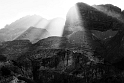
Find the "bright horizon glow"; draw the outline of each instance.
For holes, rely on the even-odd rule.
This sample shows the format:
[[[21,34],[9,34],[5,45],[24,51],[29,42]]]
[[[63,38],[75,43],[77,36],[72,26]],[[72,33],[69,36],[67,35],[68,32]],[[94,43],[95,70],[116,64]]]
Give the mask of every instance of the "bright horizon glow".
[[[112,4],[121,8],[122,9],[124,9],[123,0],[117,0],[119,1],[115,0],[91,0],[93,1],[89,0],[0,0],[0,28],[5,28],[3,27],[7,24],[9,24],[24,16],[29,15],[34,15],[32,14],[40,15],[40,16],[49,20],[57,17],[61,17],[65,19],[66,19],[66,15],[69,9],[73,6],[78,2],[82,2],[86,3],[90,5],[105,4]]]

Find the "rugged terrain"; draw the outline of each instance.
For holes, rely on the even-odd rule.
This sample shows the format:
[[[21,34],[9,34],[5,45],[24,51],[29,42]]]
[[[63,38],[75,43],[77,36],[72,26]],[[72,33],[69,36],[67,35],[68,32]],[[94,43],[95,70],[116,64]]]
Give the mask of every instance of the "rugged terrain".
[[[0,83],[59,83],[111,83],[115,82],[116,83],[123,83],[124,81],[124,69],[123,65],[124,61],[124,45],[123,47],[124,41],[123,42],[124,32],[124,24],[123,20],[124,13],[120,11],[121,9],[110,4],[104,5],[100,5],[90,6],[84,3],[78,3],[76,4],[76,8],[75,10],[75,6],[70,9],[67,15],[63,33],[62,36],[55,36],[55,34],[51,34],[53,35],[45,38],[42,38],[42,32],[52,31],[52,29],[49,29],[50,26],[55,27],[53,26],[57,23],[55,22],[50,23],[46,26],[48,30],[40,29],[41,28],[31,27],[29,28],[16,39],[12,41],[8,41],[2,42],[0,44]],[[32,43],[32,41],[37,39],[38,40]],[[61,19],[59,21],[63,22]],[[58,28],[55,25],[56,29]],[[38,35],[34,34],[38,33]],[[73,11],[73,16],[72,14]],[[2,35],[2,30],[1,33]]]

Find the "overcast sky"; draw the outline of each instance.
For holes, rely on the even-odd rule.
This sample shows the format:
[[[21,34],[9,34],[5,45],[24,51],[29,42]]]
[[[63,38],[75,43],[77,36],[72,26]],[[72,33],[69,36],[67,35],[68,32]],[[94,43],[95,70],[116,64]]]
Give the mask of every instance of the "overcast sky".
[[[28,15],[37,14],[43,17],[43,18],[50,19],[57,17],[61,17],[65,19],[67,12],[71,6],[72,6],[77,2],[82,2],[86,3],[90,5],[99,4],[103,4],[110,3],[119,7],[122,9],[124,9],[124,1],[122,0],[0,0],[0,28],[2,28],[7,24],[9,24],[14,21],[24,16]]]

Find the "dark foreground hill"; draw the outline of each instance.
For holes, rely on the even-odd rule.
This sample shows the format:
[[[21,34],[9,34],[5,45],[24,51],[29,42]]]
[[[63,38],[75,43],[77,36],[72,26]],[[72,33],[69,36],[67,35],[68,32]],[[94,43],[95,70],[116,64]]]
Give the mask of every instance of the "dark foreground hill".
[[[102,82],[106,83],[107,80],[110,80],[109,76],[110,77],[112,78],[111,81],[118,81],[122,80],[121,74],[117,72],[119,72],[118,68],[117,68],[113,65],[108,63],[104,63],[104,57],[101,56],[94,52],[95,54],[92,53],[91,49],[87,49],[83,47],[79,49],[76,49],[79,47],[75,47],[78,45],[70,44],[70,43],[68,39],[63,37],[48,37],[50,38],[43,39],[38,42],[34,44],[32,44],[27,40],[21,40],[9,41],[1,44],[1,56],[2,56],[6,57],[4,61],[5,62],[1,62],[1,72],[3,73],[1,78],[1,82],[7,82],[7,80],[10,80],[12,82],[11,80],[15,81],[17,79],[23,81],[21,82],[34,83],[55,83],[59,82],[64,83],[85,83],[90,82],[88,83],[97,82]],[[116,78],[112,75],[115,75],[119,77],[119,79],[114,80],[112,80]],[[98,41],[97,44],[97,45],[101,45]],[[4,72],[4,70],[8,71],[9,73]],[[3,76],[4,78],[6,80],[3,80]],[[100,49],[103,50],[104,50],[104,48]],[[6,74],[6,76],[3,75]]]

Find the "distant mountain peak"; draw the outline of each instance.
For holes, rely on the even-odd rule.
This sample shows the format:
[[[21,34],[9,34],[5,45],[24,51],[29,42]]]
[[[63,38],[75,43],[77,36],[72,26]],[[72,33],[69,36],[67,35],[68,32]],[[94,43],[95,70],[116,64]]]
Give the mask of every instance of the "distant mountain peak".
[[[47,20],[43,18],[39,15],[28,15],[26,16],[25,16],[19,19],[14,22],[13,22],[10,24],[6,26],[4,27],[6,28],[1,29],[0,32],[0,41],[11,41],[15,39],[25,32],[30,26],[30,28],[33,27],[31,28],[36,27],[41,28],[45,28],[48,23],[48,20]]]

